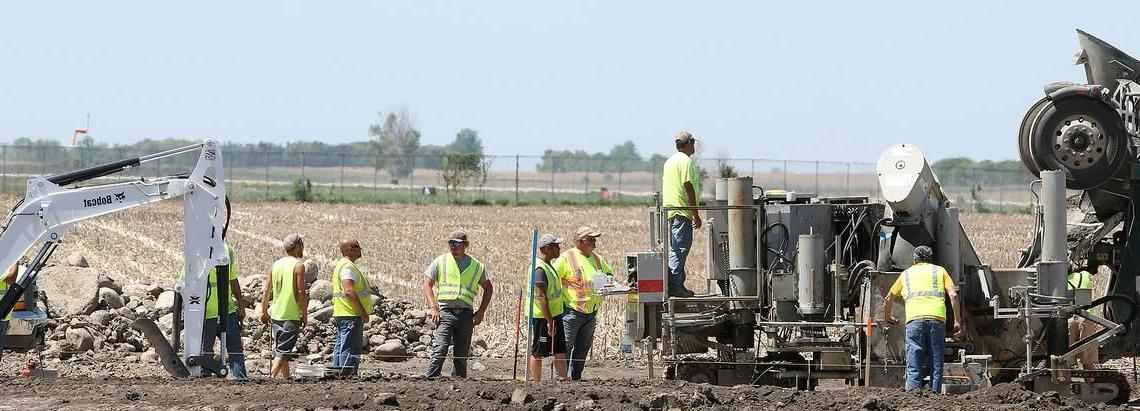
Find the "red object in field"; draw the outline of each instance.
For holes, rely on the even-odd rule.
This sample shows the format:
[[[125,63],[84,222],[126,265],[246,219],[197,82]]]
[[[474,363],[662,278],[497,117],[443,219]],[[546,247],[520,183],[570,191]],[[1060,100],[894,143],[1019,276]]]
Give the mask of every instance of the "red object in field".
[[[77,142],[77,137],[80,133],[85,135],[89,132],[87,128],[75,128],[73,132],[73,136],[72,143],[73,147]]]

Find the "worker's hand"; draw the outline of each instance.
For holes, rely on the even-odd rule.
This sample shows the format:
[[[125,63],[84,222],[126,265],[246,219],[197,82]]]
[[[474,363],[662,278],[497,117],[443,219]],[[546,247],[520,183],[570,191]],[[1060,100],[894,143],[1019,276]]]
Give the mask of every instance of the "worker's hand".
[[[548,332],[548,335],[552,337],[556,335],[557,333],[557,328],[555,322],[553,318],[547,318],[546,320]]]
[[[431,309],[431,315],[433,323],[438,326],[439,325],[441,320],[441,316],[439,308],[437,305],[433,305]]]
[[[362,322],[362,324],[368,324],[370,320],[369,315],[366,313],[362,313],[360,316],[360,318]]]
[[[270,321],[270,317],[268,313],[269,312],[262,312],[260,316],[260,320],[263,325],[269,325]]]
[[[897,323],[897,319],[891,315],[887,315],[884,317],[884,321],[888,324],[893,325]]]
[[[694,212],[694,218],[692,222],[693,229],[699,229],[702,225],[702,220],[699,214],[700,213]]]
[[[473,320],[473,325],[480,325],[484,318],[485,312],[484,310],[478,310],[474,313]]]
[[[954,325],[953,326],[953,335],[956,340],[960,340],[962,338],[963,332],[962,326],[960,321],[955,321]]]

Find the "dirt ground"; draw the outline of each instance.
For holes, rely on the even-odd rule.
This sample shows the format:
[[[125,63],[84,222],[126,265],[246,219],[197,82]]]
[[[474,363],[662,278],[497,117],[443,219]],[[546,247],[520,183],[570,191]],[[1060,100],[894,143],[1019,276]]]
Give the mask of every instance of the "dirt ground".
[[[0,399],[0,409],[43,410],[182,409],[246,410],[341,409],[470,410],[496,409],[571,410],[687,409],[760,410],[830,410],[834,409],[903,410],[1106,410],[1119,408],[1102,405],[1089,405],[1051,393],[1035,394],[1007,384],[959,396],[903,392],[898,389],[846,387],[840,384],[823,385],[819,391],[800,391],[764,386],[721,387],[674,381],[648,380],[644,368],[612,364],[586,368],[586,381],[523,383],[511,379],[511,359],[480,359],[482,370],[469,372],[473,378],[427,380],[420,376],[426,364],[425,359],[398,363],[366,363],[360,380],[269,381],[259,372],[251,372],[251,381],[236,382],[209,378],[178,380],[163,377],[156,364],[125,364],[120,361],[86,361],[60,364],[61,378],[56,380],[35,380],[7,377]],[[2,374],[12,376],[20,366],[6,359]],[[252,365],[263,360],[249,360]]]

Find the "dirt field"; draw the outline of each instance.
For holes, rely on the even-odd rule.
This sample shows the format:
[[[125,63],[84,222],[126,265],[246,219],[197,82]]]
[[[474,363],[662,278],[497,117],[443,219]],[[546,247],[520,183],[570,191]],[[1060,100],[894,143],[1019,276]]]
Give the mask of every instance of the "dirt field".
[[[603,229],[598,251],[616,267],[622,267],[624,254],[647,249],[646,211],[637,207],[487,207],[255,203],[234,205],[229,241],[236,249],[240,275],[263,275],[278,256],[279,239],[292,232],[306,235],[306,255],[322,265],[322,278],[335,258],[335,241],[345,235],[358,235],[365,252],[360,263],[387,296],[420,303],[419,281],[424,267],[433,257],[445,251],[443,238],[455,227],[467,228],[473,244],[469,252],[487,264],[497,291],[487,323],[476,328],[476,337],[485,340],[494,356],[474,361],[471,374],[484,380],[429,382],[418,378],[426,364],[421,358],[399,363],[364,362],[365,381],[325,381],[302,384],[255,381],[234,384],[210,380],[170,381],[158,365],[134,357],[80,356],[53,365],[64,378],[54,381],[11,380],[0,406],[21,409],[222,408],[249,409],[325,407],[415,409],[490,409],[512,407],[554,410],[559,403],[566,409],[706,408],[715,409],[1084,409],[1083,405],[1050,396],[1026,393],[1008,385],[961,397],[928,396],[881,389],[849,389],[835,384],[820,392],[798,392],[768,387],[722,388],[656,380],[649,384],[645,366],[613,362],[623,324],[621,301],[608,300],[603,309],[586,383],[528,386],[511,383],[515,309],[526,271],[531,227],[565,236],[580,224],[594,224]],[[85,254],[93,267],[114,276],[121,283],[171,284],[181,260],[181,204],[168,203],[78,224],[57,252],[56,261],[75,251]],[[966,230],[985,261],[997,266],[1012,266],[1031,220],[1027,215],[963,215]],[[265,376],[265,361],[257,353],[258,347],[248,347],[250,376],[257,380]],[[15,376],[26,356],[13,353],[0,366],[0,375]],[[687,286],[703,291],[703,264],[694,264]],[[527,390],[532,400],[518,405],[509,404],[517,387]],[[703,262],[703,233],[699,231],[691,261]]]

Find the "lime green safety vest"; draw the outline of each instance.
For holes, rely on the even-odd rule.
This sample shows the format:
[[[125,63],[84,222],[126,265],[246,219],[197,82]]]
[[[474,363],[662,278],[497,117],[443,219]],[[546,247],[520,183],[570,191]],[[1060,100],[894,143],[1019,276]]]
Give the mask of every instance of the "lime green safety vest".
[[[291,320],[300,320],[301,316],[300,303],[294,299],[294,272],[296,264],[301,261],[291,256],[286,256],[279,259],[273,264],[271,273],[272,295],[272,306],[270,312],[271,319],[280,321]]]
[[[903,289],[902,296],[905,302],[906,322],[918,319],[934,319],[945,322],[946,318],[945,300],[946,292],[946,285],[942,281],[942,276],[944,269],[937,265],[926,263],[919,263],[905,270],[901,275],[903,279]]]
[[[437,301],[443,301],[460,300],[472,306],[478,289],[478,282],[483,277],[484,267],[475,257],[468,256],[472,261],[461,273],[456,260],[449,252],[438,257],[437,268],[437,278],[435,290]]]
[[[1087,271],[1081,271],[1079,272],[1069,274],[1067,278],[1068,286],[1068,290],[1073,290],[1074,288],[1081,289],[1092,289],[1091,278],[1091,274]]]
[[[563,289],[562,284],[554,268],[543,260],[535,258],[535,267],[542,269],[546,277],[546,294],[548,309],[551,317],[557,316],[563,313],[565,304],[562,300]],[[540,291],[536,286],[534,291],[531,295],[527,313],[532,318],[544,318],[542,313],[541,302],[536,296]]]
[[[352,305],[350,300],[344,291],[339,274],[346,269],[351,270],[355,276],[354,287],[353,291],[358,297],[362,306],[367,314],[373,314],[374,308],[371,299],[370,289],[367,277],[359,269],[355,264],[346,257],[342,257],[335,263],[332,276],[332,285],[333,317],[356,317],[360,315]]]
[[[0,298],[6,293],[9,288],[9,284],[0,277]],[[24,271],[23,266],[17,264],[17,280],[20,273]],[[13,309],[9,313],[2,321],[8,321],[11,319]],[[5,272],[5,278],[8,272]]]
[[[216,271],[216,267],[211,267],[208,278],[208,297],[205,309],[205,319],[215,319],[218,315],[217,299],[218,287]],[[233,248],[229,244],[224,244],[225,249],[229,257],[230,261],[228,268],[229,272],[227,277],[227,281],[237,279],[236,262]],[[228,313],[235,313],[237,308],[236,303],[231,290],[229,297]],[[179,277],[180,281],[184,279],[184,272],[180,270]]]

